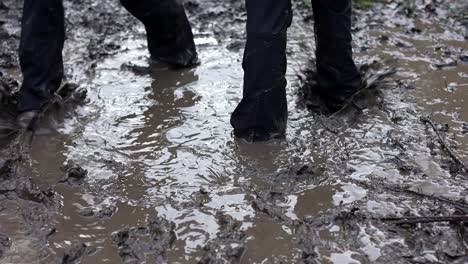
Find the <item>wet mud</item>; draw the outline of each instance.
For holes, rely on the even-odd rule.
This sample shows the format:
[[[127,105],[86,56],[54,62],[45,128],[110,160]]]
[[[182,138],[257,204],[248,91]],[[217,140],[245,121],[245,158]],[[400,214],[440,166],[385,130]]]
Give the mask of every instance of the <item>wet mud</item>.
[[[175,224],[164,219],[156,219],[150,221],[147,227],[139,227],[121,230],[114,234],[113,235],[113,242],[118,248],[119,255],[122,259],[124,263],[140,263],[146,259],[146,255],[152,255],[153,259],[152,263],[165,263],[165,252],[172,247],[176,239],[176,235],[174,231],[175,227]]]
[[[246,16],[242,1],[189,0],[185,3],[195,34],[201,65],[193,69],[175,70],[149,62],[143,27],[115,1],[63,1],[66,9],[65,79],[56,99],[46,108],[34,133],[18,130],[14,125],[16,95],[21,79],[16,53],[20,34],[21,2],[6,0],[0,2],[0,209],[0,263],[448,263],[466,263],[468,254],[468,132],[468,60],[468,5],[463,1],[389,1],[353,11],[354,55],[366,80],[366,87],[335,113],[328,112],[313,93],[315,83],[313,21],[310,8],[301,1],[294,1],[295,18],[289,33],[288,54],[288,96],[289,120],[286,140],[264,144],[247,144],[233,138],[228,118],[241,97],[242,71],[241,64]]]

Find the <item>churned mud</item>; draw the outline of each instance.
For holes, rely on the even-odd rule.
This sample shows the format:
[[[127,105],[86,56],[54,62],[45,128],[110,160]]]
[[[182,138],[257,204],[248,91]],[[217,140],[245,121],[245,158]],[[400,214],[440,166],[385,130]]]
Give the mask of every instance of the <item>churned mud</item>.
[[[143,27],[120,7],[118,1],[65,1],[67,38],[64,52],[66,79],[55,100],[45,110],[35,133],[18,130],[14,125],[16,95],[21,79],[16,52],[20,34],[21,2],[2,0],[0,8],[0,263],[362,263],[466,263],[468,254],[468,109],[465,102],[468,98],[468,5],[463,1],[388,1],[354,11],[353,26],[355,57],[367,82],[363,91],[336,113],[326,113],[313,93],[315,83],[313,21],[310,8],[300,1],[294,3],[295,18],[289,34],[288,94],[289,120],[286,140],[269,144],[246,144],[233,138],[228,118],[241,97],[242,72],[241,65],[246,17],[242,1],[188,0],[186,5],[195,33],[201,65],[194,69],[172,70],[162,65],[150,65]]]

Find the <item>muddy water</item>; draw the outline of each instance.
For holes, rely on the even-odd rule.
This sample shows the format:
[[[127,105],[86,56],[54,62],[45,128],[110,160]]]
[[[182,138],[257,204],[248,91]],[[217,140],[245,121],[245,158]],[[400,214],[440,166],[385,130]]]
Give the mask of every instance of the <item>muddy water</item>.
[[[61,167],[70,162],[88,170],[87,180],[80,186],[58,185],[53,189],[58,193],[62,206],[48,224],[57,230],[48,239],[47,255],[40,262],[49,263],[76,242],[84,243],[94,250],[83,257],[81,263],[118,263],[122,261],[111,235],[126,228],[146,227],[149,220],[157,216],[175,223],[176,242],[166,253],[166,262],[191,263],[203,258],[205,245],[211,241],[220,244],[226,241],[219,237],[224,228],[219,221],[219,212],[238,221],[245,238],[234,241],[244,247],[241,263],[295,263],[303,259],[308,247],[313,247],[316,260],[322,263],[356,263],[381,262],[421,257],[445,260],[432,246],[416,247],[410,234],[419,234],[415,231],[407,232],[368,222],[347,225],[327,218],[337,212],[358,208],[365,214],[380,217],[405,214],[422,215],[433,213],[434,202],[380,190],[379,182],[404,185],[424,193],[466,202],[468,182],[460,176],[451,175],[442,161],[448,157],[443,153],[432,155],[428,144],[434,136],[418,119],[424,113],[433,113],[434,122],[449,125],[449,141],[463,160],[468,161],[468,143],[463,128],[468,119],[466,104],[468,97],[468,65],[462,57],[468,49],[463,29],[437,16],[420,14],[420,19],[407,18],[391,6],[378,6],[371,11],[357,13],[355,38],[356,60],[362,65],[374,60],[382,64],[397,66],[398,72],[389,82],[389,87],[382,89],[382,101],[356,116],[343,118],[350,122],[333,134],[323,123],[323,117],[305,108],[299,90],[302,83],[298,75],[313,55],[313,28],[298,11],[289,35],[288,101],[289,121],[286,141],[269,144],[250,145],[233,138],[228,118],[241,97],[242,70],[240,65],[242,50],[226,48],[230,42],[242,42],[243,18],[230,24],[229,33],[220,34],[218,27],[194,21],[201,64],[197,69],[171,70],[162,65],[149,65],[142,27],[113,37],[121,40],[119,50],[98,61],[92,70],[72,66],[82,50],[75,38],[66,44],[67,68],[72,79],[87,89],[89,102],[67,118],[51,118],[43,123],[33,143],[31,171],[35,182],[44,186],[56,184],[64,174]],[[224,5],[215,10],[208,1],[200,3],[207,13],[231,15]],[[304,232],[298,226],[304,219],[315,226],[315,230]],[[439,69],[435,64],[456,59],[456,65]],[[404,169],[392,159],[396,155],[411,169]],[[155,256],[142,254],[149,264],[159,261]],[[314,167],[313,172],[299,173],[305,166]],[[214,22],[225,22],[220,16],[213,15]],[[404,32],[414,27],[422,33]],[[315,240],[307,243],[302,236]],[[17,229],[12,221],[9,230]],[[375,187],[368,189],[362,182]]]
[[[170,254],[169,261],[182,261],[196,255],[201,247],[218,232],[215,213],[221,211],[242,222],[249,235],[253,248],[246,251],[246,259],[259,261],[272,257],[269,249],[257,250],[259,241],[271,243],[276,247],[279,256],[294,253],[284,248],[284,241],[291,236],[281,226],[255,214],[245,193],[240,186],[252,183],[268,187],[269,183],[262,179],[251,178],[251,174],[273,174],[289,166],[291,162],[312,159],[311,149],[300,149],[305,155],[298,154],[298,147],[306,145],[307,137],[297,138],[298,134],[308,133],[303,128],[304,116],[310,116],[306,110],[300,110],[292,105],[291,122],[288,138],[303,141],[257,146],[235,141],[231,135],[232,129],[229,124],[229,117],[240,98],[241,92],[242,73],[240,65],[241,53],[229,51],[206,33],[200,33],[197,39],[202,65],[195,69],[176,71],[161,66],[149,67],[144,39],[132,39],[122,44],[121,52],[97,64],[93,78],[79,84],[89,88],[89,103],[80,109],[74,119],[68,120],[55,132],[49,132],[47,125],[40,129],[33,147],[34,170],[40,179],[51,184],[57,181],[57,176],[62,174],[60,167],[70,161],[88,170],[88,188],[70,188],[62,186],[56,189],[62,197],[63,208],[50,225],[57,227],[57,233],[50,238],[51,250],[55,253],[74,240],[98,247],[95,256],[83,258],[83,263],[94,263],[105,260],[114,264],[118,257],[110,242],[110,234],[125,227],[139,226],[155,213],[177,223],[178,246]],[[117,212],[109,219],[84,218],[78,213],[82,207],[98,207],[104,205],[115,205]],[[304,206],[299,209],[303,214],[326,209],[332,198],[332,190],[325,189],[321,192],[323,201],[311,203],[303,201]],[[192,200],[192,195],[201,189],[208,190],[210,201],[202,208],[184,208],[182,204]],[[291,194],[289,203],[285,205],[293,217],[298,195]],[[298,66],[292,65],[291,80]],[[298,98],[293,94],[289,94],[292,103]],[[314,186],[303,186],[304,191]]]
[[[137,226],[155,213],[176,223],[178,240],[177,246],[170,255],[169,262],[188,260],[210,239],[216,236],[218,229],[215,214],[219,211],[225,212],[243,223],[244,228],[252,233],[252,242],[255,246],[259,240],[271,242],[281,249],[279,255],[291,253],[284,249],[284,242],[276,236],[290,236],[278,225],[257,217],[240,185],[258,181],[249,177],[252,172],[271,174],[287,166],[291,155],[298,156],[295,147],[287,144],[254,146],[235,142],[231,134],[229,115],[240,99],[242,74],[239,62],[242,54],[230,52],[216,44],[216,39],[203,37],[196,42],[208,42],[199,49],[202,65],[194,70],[173,71],[163,67],[148,68],[146,47],[143,39],[133,39],[122,45],[123,51],[99,64],[96,69],[96,76],[85,85],[94,86],[89,95],[90,102],[80,110],[78,116],[59,130],[60,135],[66,135],[65,145],[53,143],[58,140],[49,134],[38,137],[33,147],[33,156],[42,177],[49,175],[51,183],[56,181],[56,175],[60,175],[59,167],[68,159],[88,170],[89,185],[99,184],[103,180],[109,180],[107,185],[76,189],[60,188],[59,192],[63,195],[63,210],[53,220],[58,232],[51,239],[51,245],[59,250],[65,241],[78,240],[99,247],[96,255],[83,259],[83,263],[95,263],[99,260],[115,263],[117,257],[109,242],[110,234],[124,227]],[[104,203],[116,206],[117,212],[109,219],[99,220],[83,218],[78,214],[80,207],[98,206]],[[202,208],[184,208],[182,204],[192,200],[191,196],[201,189],[208,190],[210,201]],[[270,251],[259,252],[253,247],[253,253],[246,251],[246,258],[259,261],[272,256]],[[290,208],[293,213],[297,197],[292,194]],[[289,131],[289,138],[300,132],[298,127]],[[262,238],[266,230],[277,230]],[[60,157],[52,157],[47,153],[55,153]],[[327,204],[331,194],[322,201]],[[309,210],[316,211],[313,205]]]

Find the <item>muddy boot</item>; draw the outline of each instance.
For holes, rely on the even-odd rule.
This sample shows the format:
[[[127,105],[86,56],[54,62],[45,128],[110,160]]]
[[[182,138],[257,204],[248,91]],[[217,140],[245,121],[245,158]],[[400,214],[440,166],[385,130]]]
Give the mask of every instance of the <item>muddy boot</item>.
[[[265,141],[272,138],[284,137],[286,129],[288,112],[286,94],[286,86],[287,82],[285,77],[287,64],[286,55],[287,28],[291,25],[292,13],[290,0],[246,0],[247,12],[247,39],[242,66],[244,70],[244,77],[243,98],[231,116],[231,124],[234,129],[234,135],[249,141]]]
[[[183,6],[179,1],[173,0],[143,0],[139,1],[127,0],[121,0],[122,4],[129,12],[140,20],[144,24],[147,34],[148,48],[151,55],[151,59],[157,62],[162,62],[177,68],[191,67],[198,65],[198,59],[192,31]]]
[[[318,92],[321,97],[321,101],[326,104],[331,112],[338,110],[360,89],[363,87],[360,74],[353,60],[352,53],[351,17],[352,7],[351,0],[312,0],[315,23],[315,28],[317,48],[316,51],[318,81]]]
[[[148,44],[148,48],[150,52],[152,62],[161,62],[176,68],[185,68],[194,67],[200,65],[191,30],[180,35],[170,36],[168,32],[166,35],[167,39],[158,38],[162,33],[157,30],[153,30],[154,27],[146,27]],[[175,49],[170,43],[173,42],[178,43]],[[167,46],[162,45],[163,42],[167,42]]]

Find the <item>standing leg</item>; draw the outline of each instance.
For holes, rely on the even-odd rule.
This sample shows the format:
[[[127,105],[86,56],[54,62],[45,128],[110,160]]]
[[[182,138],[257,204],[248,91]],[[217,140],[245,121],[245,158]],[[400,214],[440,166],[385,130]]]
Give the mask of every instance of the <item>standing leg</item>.
[[[287,65],[286,56],[287,28],[291,25],[292,15],[291,4],[290,0],[246,0],[247,16],[247,41],[245,49],[243,62],[244,76],[243,98],[231,116],[231,122],[236,136],[252,141],[261,141],[277,135],[283,136],[286,129],[287,117],[286,82],[285,74]]]
[[[312,0],[314,14],[317,45],[316,51],[319,91],[322,96],[340,102],[344,101],[361,87],[361,77],[353,60],[352,53],[351,17],[352,7],[351,0]]]
[[[122,5],[133,15],[137,18],[144,24],[147,34],[148,48],[152,58],[178,67],[185,67],[192,66],[197,63],[197,54],[194,42],[192,31],[183,6],[178,0],[121,0]]]
[[[18,108],[19,112],[34,111],[39,110],[42,104],[51,98],[51,93],[58,89],[62,80],[63,74],[63,68],[62,51],[65,37],[64,28],[64,13],[62,0],[24,0],[24,5],[22,23],[22,28],[19,52],[20,63],[23,76],[23,81],[19,96]]]

